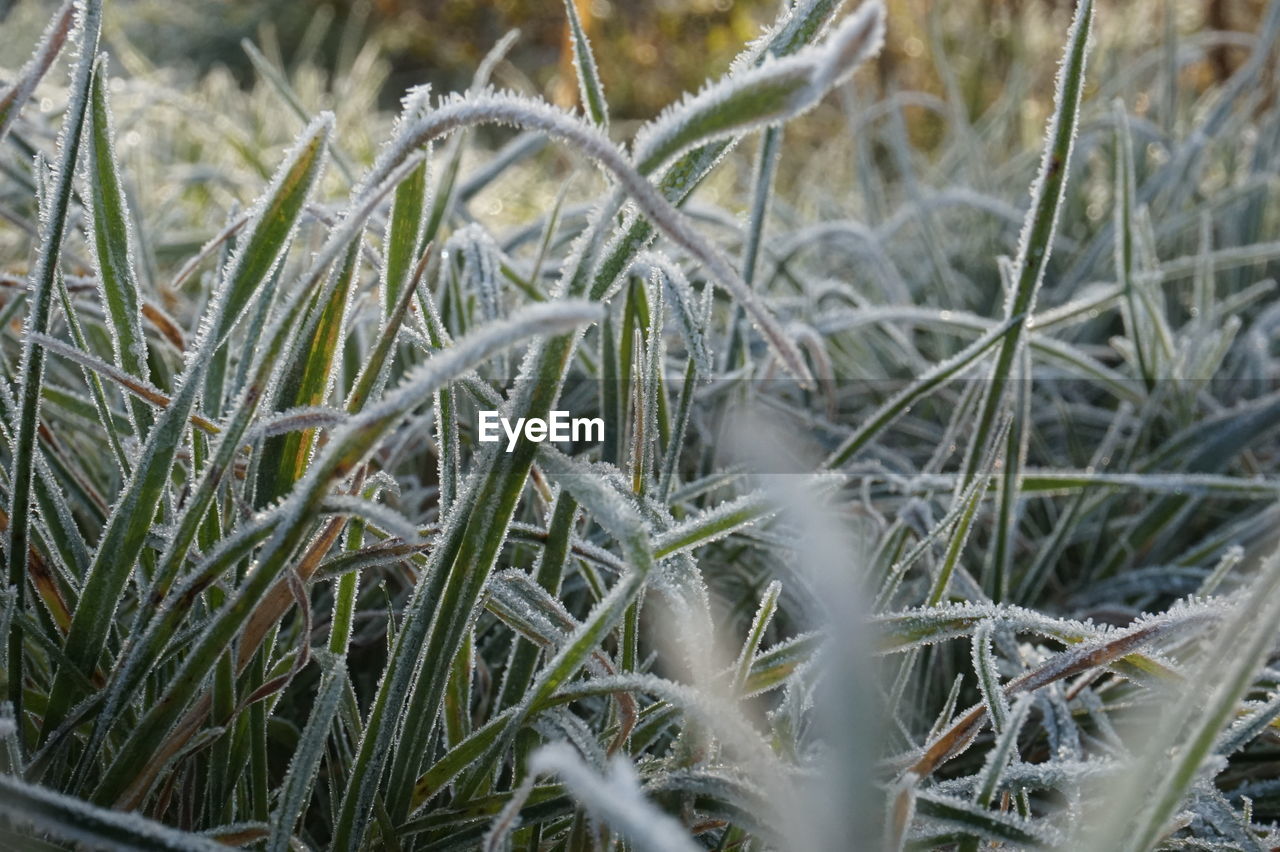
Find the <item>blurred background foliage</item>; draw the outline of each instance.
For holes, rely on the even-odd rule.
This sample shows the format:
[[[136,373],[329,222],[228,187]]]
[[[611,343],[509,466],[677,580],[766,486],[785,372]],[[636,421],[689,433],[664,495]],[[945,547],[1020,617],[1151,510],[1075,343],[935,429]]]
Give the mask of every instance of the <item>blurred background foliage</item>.
[[[494,84],[569,105],[576,97],[562,0],[209,0],[113,0],[103,44],[111,55],[121,152],[136,180],[132,191],[166,216],[165,233],[191,235],[153,248],[160,267],[208,237],[210,209],[226,211],[246,196],[229,174],[259,182],[310,115],[333,109],[351,162],[371,163],[406,88],[428,82],[437,93],[465,90],[485,54],[511,29],[520,29],[519,39],[493,72]],[[949,114],[981,133],[996,154],[990,166],[1019,175],[1035,166],[1025,153],[1039,149],[1051,100],[1056,63],[1073,6],[1071,0],[889,0],[887,48],[850,86],[786,128],[789,156],[782,158],[777,184],[798,215],[816,220],[853,213],[871,222],[911,195],[913,182],[947,170]],[[727,69],[733,55],[774,17],[780,0],[576,0],[590,33],[612,114],[612,136],[626,140],[640,123]],[[1262,13],[1264,0],[1098,0],[1095,53],[1086,98],[1123,96],[1134,116],[1157,115],[1163,94],[1155,85],[1169,34],[1179,53],[1177,125],[1189,127],[1200,104],[1246,57]],[[571,201],[592,197],[594,172],[576,170],[564,149],[550,145],[521,168],[510,170],[474,199],[473,210],[496,225],[516,223],[544,208],[572,173]],[[0,80],[21,66],[58,0],[0,0]],[[749,194],[753,145],[733,151],[730,167],[715,171],[700,192],[705,201],[738,212]],[[1090,199],[1086,226],[1106,215],[1110,180],[1107,163],[1091,161],[1080,178]],[[814,187],[856,187],[855,136],[864,140],[884,193],[815,192]],[[244,43],[256,44],[268,64],[282,71],[300,112],[254,69]],[[478,150],[497,148],[513,136],[509,130],[480,128]],[[38,101],[41,111],[55,116],[63,106],[57,88]],[[178,188],[149,180],[166,163],[167,173],[186,176]],[[1265,112],[1270,95],[1260,94],[1253,108]],[[478,164],[468,152],[463,174]]]
[[[251,80],[251,67],[239,42],[248,37],[290,69],[307,64],[338,72],[372,42],[389,67],[379,106],[392,106],[406,87],[428,81],[439,93],[465,88],[482,57],[505,32],[518,27],[521,39],[495,77],[502,85],[536,92],[564,104],[575,97],[561,0],[213,0],[197,3],[162,0],[115,0],[128,14],[110,16],[117,31],[108,34],[108,44],[128,40],[156,65],[168,68],[184,63],[196,74],[224,65],[241,81]],[[1019,59],[1053,55],[1073,4],[1065,0],[888,0],[889,43],[876,68],[879,85],[958,97],[974,119],[1001,96]],[[575,0],[597,50],[602,78],[616,119],[640,121],[727,68],[731,57],[774,16],[780,0]],[[1108,46],[1141,50],[1162,40],[1169,12],[1176,34],[1187,39],[1212,30],[1250,33],[1257,27],[1263,0],[1108,0],[1099,4]],[[56,5],[55,0],[0,0],[6,38],[0,41],[0,67],[15,68]],[[1245,53],[1244,40],[1215,46],[1206,59],[1187,68],[1184,84],[1202,89],[1225,77]],[[914,141],[927,146],[934,129],[920,116],[909,124]],[[1029,87],[1028,96],[1048,93],[1052,63],[1031,62],[1047,76]],[[1042,117],[1038,108],[1027,123],[1038,129]]]

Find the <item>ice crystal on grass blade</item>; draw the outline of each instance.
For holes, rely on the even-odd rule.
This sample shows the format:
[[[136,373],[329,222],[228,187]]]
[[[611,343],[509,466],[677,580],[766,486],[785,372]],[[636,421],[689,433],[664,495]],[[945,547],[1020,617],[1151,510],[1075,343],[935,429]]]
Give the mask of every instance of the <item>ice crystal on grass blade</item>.
[[[811,108],[831,89],[881,48],[884,26],[884,9],[879,0],[871,0],[833,30],[821,45],[808,47],[785,59],[766,58],[759,67],[733,74],[669,109],[638,136],[635,143],[635,158],[641,170],[647,173],[672,160],[694,146],[741,133],[745,130],[786,120]]]

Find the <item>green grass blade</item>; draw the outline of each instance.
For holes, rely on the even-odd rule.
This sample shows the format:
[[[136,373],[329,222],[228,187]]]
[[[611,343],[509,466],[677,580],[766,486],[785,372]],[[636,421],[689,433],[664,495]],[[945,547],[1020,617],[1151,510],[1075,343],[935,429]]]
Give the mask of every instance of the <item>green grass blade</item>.
[[[83,676],[92,672],[103,652],[103,641],[109,631],[120,593],[136,565],[171,474],[173,460],[187,426],[187,418],[197,398],[204,366],[219,336],[213,332],[196,350],[177,394],[157,420],[133,472],[105,527],[86,580],[81,606],[77,608],[66,643],[67,655]],[[275,266],[308,196],[321,171],[330,121],[317,121],[285,161],[246,232],[248,236],[238,256],[224,297],[234,305],[233,293],[246,302]],[[47,735],[60,723],[77,695],[72,680],[60,671],[53,684],[43,732]]]
[[[1036,298],[1047,268],[1067,184],[1070,162],[1078,128],[1080,107],[1084,92],[1086,63],[1094,10],[1093,0],[1084,0],[1077,6],[1058,76],[1054,107],[1039,173],[1031,192],[1031,201],[1014,264],[1014,284],[1005,307],[1006,317],[1023,317],[1003,340],[991,372],[989,386],[971,441],[966,462],[966,477],[977,476],[999,414],[1008,405],[1005,392],[1026,327],[1026,319],[1035,308]]]
[[[348,684],[346,670],[341,662],[334,660],[328,665],[297,748],[284,781],[280,789],[279,802],[271,820],[271,833],[267,845],[268,852],[288,852],[292,833],[303,813],[323,757],[325,743]]]
[[[384,259],[381,294],[384,314],[389,316],[400,301],[400,294],[408,287],[412,287],[411,274],[420,250],[425,227],[424,210],[426,199],[426,162],[415,168],[408,178],[396,188],[384,241]]]
[[[308,321],[290,358],[290,365],[279,384],[274,402],[278,409],[305,408],[323,404],[333,382],[339,344],[347,322],[351,297],[359,267],[359,242],[352,244],[336,272],[335,287],[316,290],[315,297],[317,304],[310,305],[307,313]],[[315,440],[315,430],[302,430],[267,438],[261,454],[257,498],[260,505],[266,505],[282,496],[302,474]]]
[[[85,847],[129,852],[163,850],[170,852],[217,852],[227,847],[201,835],[180,831],[137,814],[126,814],[89,805],[82,801],[7,775],[0,775],[0,810],[13,825],[28,827],[37,833],[51,836],[63,842]]]
[[[48,332],[56,271],[65,234],[90,87],[101,27],[101,0],[89,0],[79,8],[80,57],[75,68],[70,99],[59,141],[58,165],[49,194],[48,215],[44,217],[36,265],[31,274],[32,287],[26,327],[28,334]],[[28,337],[23,348],[18,385],[19,409],[9,472],[8,585],[18,589],[16,607],[21,608],[26,595],[25,561],[29,546],[30,506],[33,464],[38,448],[36,437],[44,367],[44,351]],[[9,697],[18,720],[23,719],[23,640],[21,628],[13,626],[8,639]]]
[[[528,336],[552,333],[599,318],[597,308],[580,303],[565,302],[528,308],[503,322],[489,324],[428,361],[378,404],[367,408],[330,439],[322,453],[280,509],[281,520],[258,558],[258,566],[196,641],[160,701],[150,708],[121,749],[93,794],[93,801],[109,803],[144,795],[153,779],[144,772],[158,746],[156,731],[167,732],[193,698],[216,661],[309,534],[316,514],[334,481],[350,473],[404,416],[431,396],[436,389],[497,352]]]
[[[149,379],[146,344],[141,325],[141,299],[136,275],[130,223],[114,151],[114,135],[107,95],[107,64],[104,57],[96,65],[89,97],[87,171],[93,232],[92,243],[103,304],[106,310],[116,364],[129,374],[145,381]],[[144,439],[152,423],[152,413],[146,405],[135,399],[130,399],[130,408],[140,439]]]
[[[577,75],[580,97],[583,108],[594,124],[608,128],[608,109],[594,56],[580,17],[576,0],[565,0],[565,7],[569,24],[574,66]]]

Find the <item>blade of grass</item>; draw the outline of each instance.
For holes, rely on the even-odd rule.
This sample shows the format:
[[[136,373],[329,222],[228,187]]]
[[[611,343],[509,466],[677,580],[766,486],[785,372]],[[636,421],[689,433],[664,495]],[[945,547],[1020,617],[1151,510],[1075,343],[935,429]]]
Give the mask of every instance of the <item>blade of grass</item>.
[[[101,25],[101,0],[89,0],[77,6],[80,56],[74,72],[70,100],[59,139],[58,164],[49,196],[49,214],[43,220],[36,264],[31,275],[32,287],[26,328],[29,334],[48,332],[55,274],[68,219],[74,174],[78,158],[94,62],[96,58]],[[38,448],[36,439],[44,364],[44,351],[28,338],[23,346],[18,385],[20,410],[11,454],[8,544],[8,585],[19,590],[15,605],[20,610],[25,600],[25,562],[29,547],[30,507],[33,464]],[[8,638],[9,697],[17,719],[22,720],[24,672],[23,632],[14,622]]]
[[[1034,311],[1037,295],[1046,272],[1066,188],[1070,162],[1078,127],[1080,106],[1084,91],[1086,63],[1093,17],[1093,0],[1082,0],[1076,10],[1058,75],[1054,107],[1039,173],[1031,191],[1031,200],[1013,267],[1015,284],[1009,293],[1005,308],[1006,317],[1023,317],[1003,340],[990,375],[990,383],[967,454],[965,473],[969,479],[977,475],[999,414],[1007,405],[1005,390],[1026,329],[1026,319]]]
[[[141,299],[134,267],[131,230],[114,152],[114,130],[107,97],[107,64],[104,56],[96,64],[89,95],[87,169],[91,218],[93,226],[92,245],[102,302],[107,314],[116,364],[128,374],[144,381],[149,379],[146,345],[141,326]],[[144,403],[130,399],[130,409],[139,439],[144,439],[152,424],[151,411]]]
[[[211,332],[191,359],[177,394],[155,424],[131,477],[108,520],[86,579],[81,606],[77,607],[66,643],[68,657],[84,675],[92,671],[99,658],[122,590],[141,551],[171,473],[171,465],[202,383],[203,369],[218,341],[220,322],[216,319],[205,328]],[[315,122],[287,158],[260,203],[226,286],[213,311],[225,318],[225,306],[246,299],[269,275],[298,220],[305,201],[322,170],[323,154],[331,126],[330,118]],[[45,736],[57,727],[77,696],[72,681],[60,671],[53,684],[43,731]]]
[[[40,81],[52,66],[71,32],[77,6],[74,0],[66,0],[47,26],[32,57],[21,69],[12,85],[0,95],[0,143],[4,139],[26,103],[31,97]]]

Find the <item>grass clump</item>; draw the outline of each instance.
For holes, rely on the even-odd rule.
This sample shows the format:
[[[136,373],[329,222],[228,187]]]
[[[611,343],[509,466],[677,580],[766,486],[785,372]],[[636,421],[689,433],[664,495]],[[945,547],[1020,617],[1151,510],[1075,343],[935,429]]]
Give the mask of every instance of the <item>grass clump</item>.
[[[116,86],[100,42],[102,3],[66,4],[0,100],[4,204],[0,433],[6,583],[0,615],[6,701],[0,723],[0,844],[17,848],[846,849],[854,837],[889,848],[1269,848],[1275,845],[1278,591],[1277,429],[1273,215],[1280,116],[1268,103],[1280,11],[1273,3],[1236,73],[1190,109],[1176,88],[1183,52],[1167,44],[1100,89],[1090,76],[1090,38],[1107,17],[1083,0],[1066,32],[1044,148],[1006,151],[1016,97],[970,122],[962,104],[941,104],[949,141],[926,158],[908,146],[902,110],[927,99],[903,91],[866,105],[851,75],[877,53],[886,27],[882,4],[800,0],[743,52],[731,71],[619,142],[586,28],[567,4],[582,115],[487,84],[510,39],[497,45],[466,95],[410,90],[395,121],[312,109],[322,95],[248,46],[263,83],[252,92],[224,91],[217,133],[169,114],[156,152],[122,154],[121,135],[164,88],[144,74]],[[813,156],[853,164],[854,188],[813,187],[803,203],[774,190],[789,123],[812,111],[849,129]],[[477,412],[538,419],[564,408],[605,421],[600,444],[479,443]],[[697,188],[722,168],[749,170],[741,218]],[[282,109],[304,124],[286,151],[268,157],[248,134]],[[25,107],[71,42],[64,108],[49,116]],[[510,191],[542,199],[528,221],[497,225],[472,208]],[[575,185],[547,193],[548,139],[584,174]],[[378,68],[357,60],[333,90],[377,89]],[[1147,90],[1167,92],[1154,118],[1128,105]],[[515,128],[501,148],[486,148],[475,127]]]

